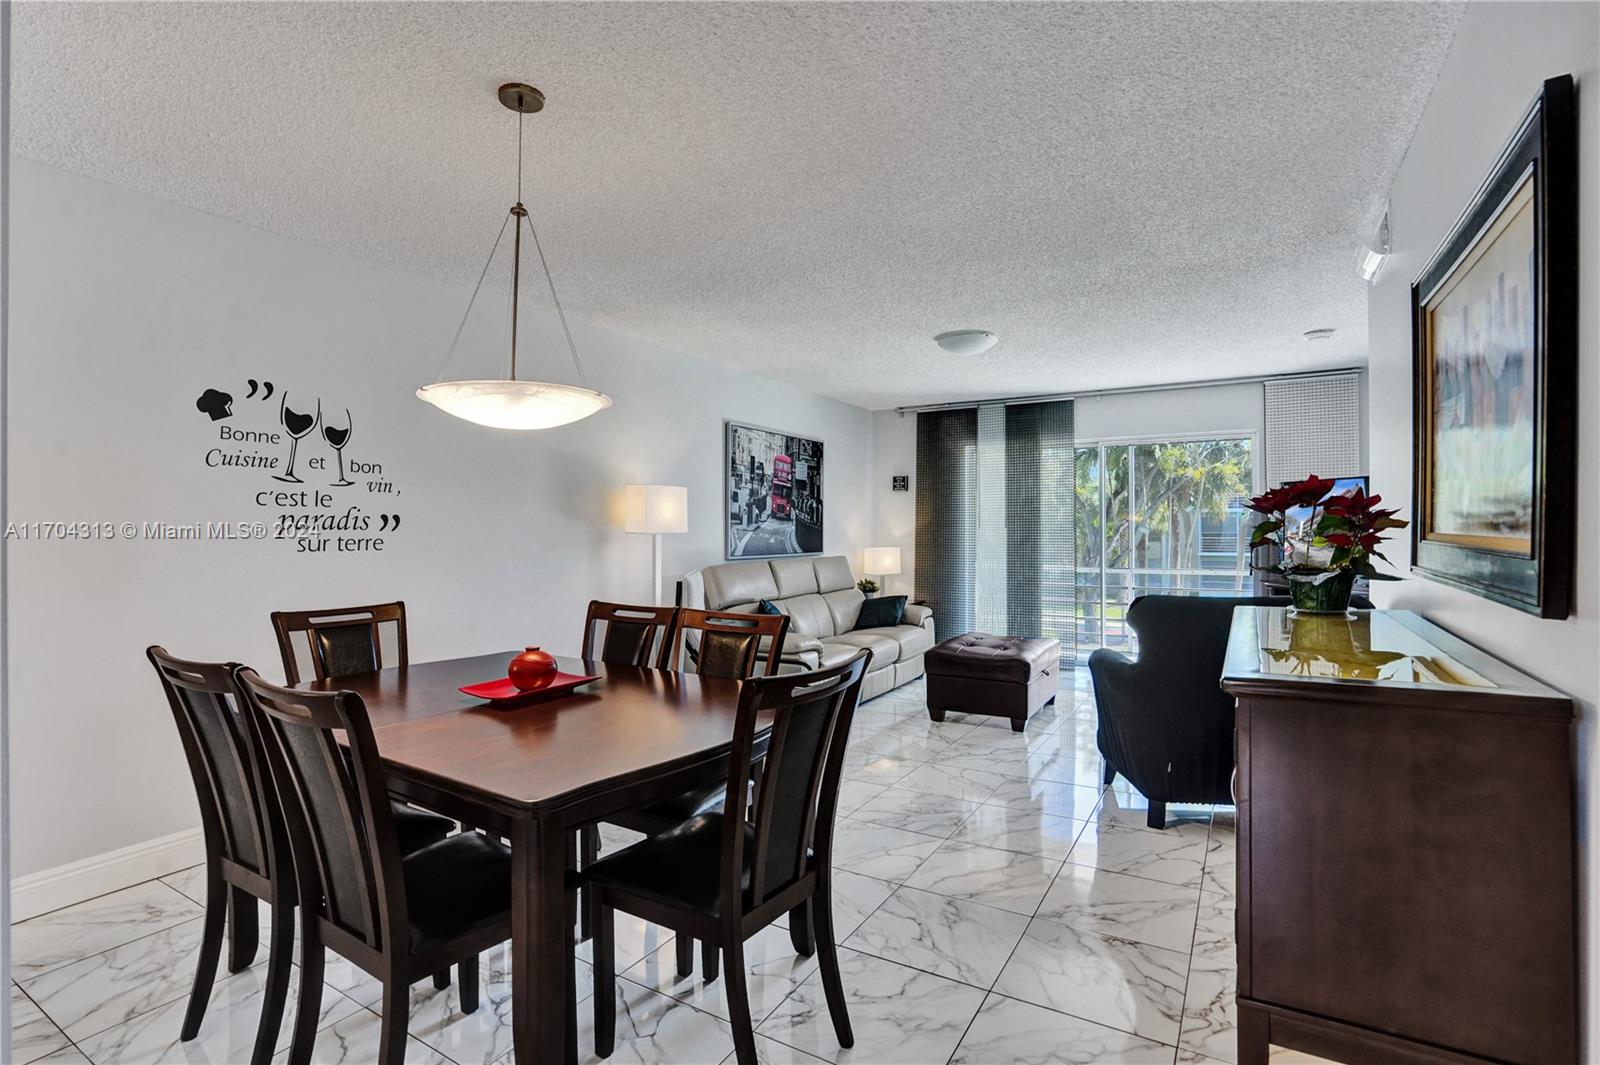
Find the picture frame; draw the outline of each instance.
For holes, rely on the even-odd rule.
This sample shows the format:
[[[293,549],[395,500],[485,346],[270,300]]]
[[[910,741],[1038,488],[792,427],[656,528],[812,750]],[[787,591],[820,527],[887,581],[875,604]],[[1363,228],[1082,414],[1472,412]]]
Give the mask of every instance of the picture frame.
[[[824,551],[824,441],[798,434],[730,420],[724,421],[724,454],[726,558],[730,560],[815,556]]]
[[[1574,571],[1577,419],[1577,129],[1573,78],[1567,75],[1547,80],[1494,167],[1411,287],[1414,385],[1412,572],[1547,619],[1570,614]]]

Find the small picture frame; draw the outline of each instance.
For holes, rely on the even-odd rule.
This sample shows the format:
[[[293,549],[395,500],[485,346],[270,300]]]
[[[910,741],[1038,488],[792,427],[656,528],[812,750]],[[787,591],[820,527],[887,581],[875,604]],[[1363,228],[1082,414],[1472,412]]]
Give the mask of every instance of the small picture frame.
[[[892,475],[892,491],[899,492],[904,492],[909,491],[909,475]]]

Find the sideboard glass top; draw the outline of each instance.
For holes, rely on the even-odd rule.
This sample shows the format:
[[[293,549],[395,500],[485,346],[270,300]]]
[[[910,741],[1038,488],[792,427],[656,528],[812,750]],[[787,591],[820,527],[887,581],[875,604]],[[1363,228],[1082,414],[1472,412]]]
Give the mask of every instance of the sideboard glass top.
[[[1384,685],[1462,688],[1565,697],[1409,611],[1353,611],[1348,615],[1297,614],[1288,607],[1240,607],[1235,610],[1224,679],[1267,679],[1312,682],[1366,682]]]

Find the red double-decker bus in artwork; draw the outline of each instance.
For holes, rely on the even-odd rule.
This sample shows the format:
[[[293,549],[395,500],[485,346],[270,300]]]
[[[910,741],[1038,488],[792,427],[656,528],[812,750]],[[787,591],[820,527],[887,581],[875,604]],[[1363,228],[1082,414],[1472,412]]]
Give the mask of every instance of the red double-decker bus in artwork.
[[[772,517],[783,519],[791,519],[791,498],[793,487],[793,461],[790,456],[779,454],[774,456],[771,482],[770,505],[770,513]]]

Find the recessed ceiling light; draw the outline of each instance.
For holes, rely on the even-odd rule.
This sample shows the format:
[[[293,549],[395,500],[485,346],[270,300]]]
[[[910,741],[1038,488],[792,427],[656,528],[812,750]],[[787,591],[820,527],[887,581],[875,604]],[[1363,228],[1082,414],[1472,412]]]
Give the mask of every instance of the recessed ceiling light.
[[[979,354],[994,346],[998,339],[995,333],[985,330],[955,330],[936,335],[933,339],[943,350],[956,355],[967,356]]]
[[[1303,335],[1306,340],[1311,341],[1318,341],[1330,339],[1336,331],[1332,328],[1318,328],[1306,331]]]

